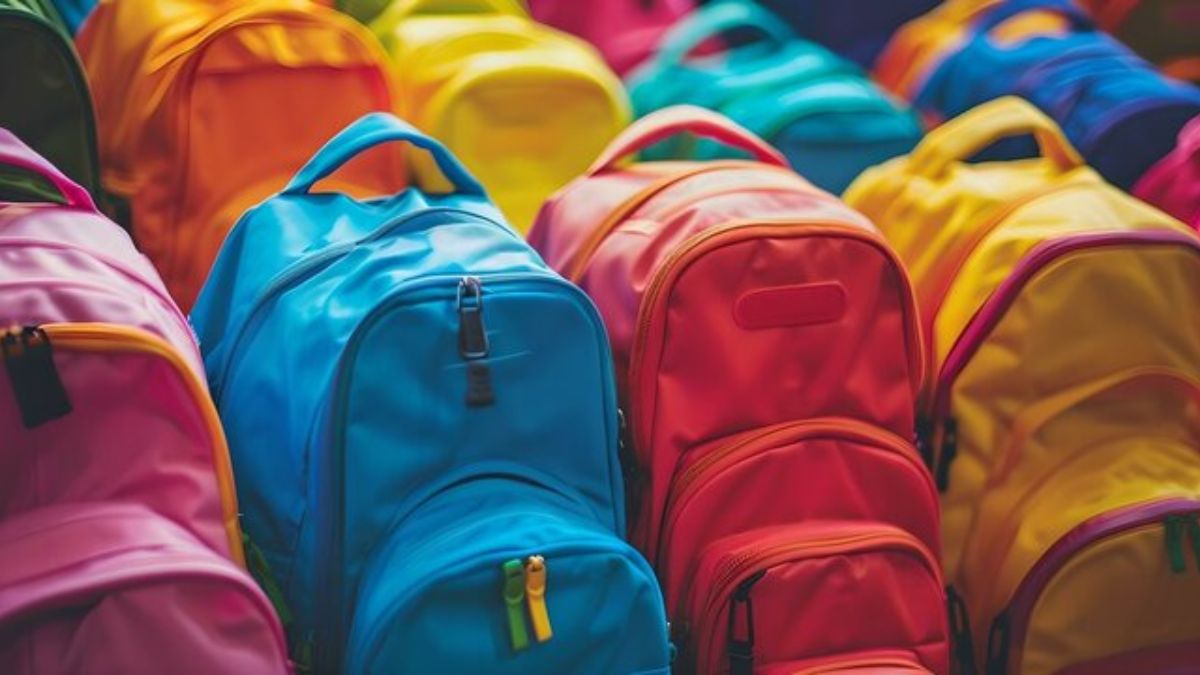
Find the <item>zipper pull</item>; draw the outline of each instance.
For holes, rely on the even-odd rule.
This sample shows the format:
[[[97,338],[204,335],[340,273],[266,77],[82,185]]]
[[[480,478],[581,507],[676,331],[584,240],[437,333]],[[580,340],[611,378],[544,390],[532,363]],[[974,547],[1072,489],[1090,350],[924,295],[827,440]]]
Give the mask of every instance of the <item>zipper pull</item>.
[[[1198,569],[1200,569],[1200,514],[1191,514],[1185,517],[1188,535],[1194,557],[1197,563]]]
[[[527,648],[529,640],[526,627],[523,607],[525,596],[525,572],[524,567],[519,559],[512,559],[503,563],[504,584],[503,589],[503,599],[505,603],[511,641],[514,651],[520,651]]]
[[[951,629],[952,647],[959,667],[958,672],[962,675],[975,675],[977,671],[975,662],[974,649],[969,615],[964,601],[953,586],[946,586],[947,606]]]
[[[932,439],[933,427],[932,422],[929,417],[922,415],[916,419],[914,430],[914,445],[923,461],[926,467],[932,470],[934,466],[935,459],[932,452]]]
[[[533,628],[535,637],[539,643],[547,642],[553,635],[545,599],[546,587],[547,568],[543,557],[539,555],[532,555],[527,560],[525,566],[526,583],[525,590],[528,601],[530,618]]]
[[[958,439],[957,421],[952,417],[947,417],[943,423],[942,444],[936,458],[936,468],[935,475],[937,487],[940,492],[945,492],[948,487],[950,465],[956,456]]]
[[[995,618],[991,626],[988,637],[986,666],[985,671],[986,675],[1006,675],[1008,670],[1008,654],[1010,647],[1010,622],[1007,609]]]
[[[25,428],[33,428],[64,416],[72,412],[72,407],[54,362],[51,343],[44,330],[33,325],[22,328],[13,328],[0,335],[0,351]]]
[[[760,570],[740,583],[735,589],[730,605],[727,628],[727,653],[729,660],[729,675],[752,675],[754,662],[754,631],[752,602],[750,592],[753,586],[765,576],[766,570]],[[745,636],[742,640],[737,637],[738,617],[739,606],[743,608]]]
[[[247,533],[243,529],[242,534],[243,547],[246,555],[247,569],[263,590],[274,608],[282,626],[286,629],[292,624],[293,617],[281,587],[272,572],[264,555]]]
[[[471,407],[480,407],[489,406],[496,402],[491,382],[490,370],[484,362],[489,355],[489,342],[483,318],[482,284],[477,277],[463,277],[459,282],[456,302],[459,321],[459,346],[460,354],[467,363],[467,383],[466,404]]]
[[[1164,520],[1164,540],[1168,560],[1172,572],[1176,574],[1184,573],[1187,568],[1185,554],[1183,546],[1184,528],[1184,517],[1179,515],[1167,515]]]

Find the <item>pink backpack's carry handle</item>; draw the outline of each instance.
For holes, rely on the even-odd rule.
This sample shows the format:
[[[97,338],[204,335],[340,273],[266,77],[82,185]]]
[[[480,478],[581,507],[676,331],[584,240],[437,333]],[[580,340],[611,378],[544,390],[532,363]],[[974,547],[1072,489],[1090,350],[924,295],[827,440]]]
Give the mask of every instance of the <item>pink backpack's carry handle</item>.
[[[613,168],[622,159],[676,134],[687,133],[717,141],[749,153],[757,160],[767,164],[787,168],[789,164],[784,156],[776,149],[747,129],[716,113],[692,105],[679,105],[666,108],[647,115],[634,123],[618,136],[595,161],[585,174],[592,176]]]
[[[63,197],[67,205],[73,208],[95,211],[96,207],[90,195],[85,189],[68,178],[48,161],[36,153],[12,133],[6,129],[0,128],[0,164],[33,173],[50,182]]]

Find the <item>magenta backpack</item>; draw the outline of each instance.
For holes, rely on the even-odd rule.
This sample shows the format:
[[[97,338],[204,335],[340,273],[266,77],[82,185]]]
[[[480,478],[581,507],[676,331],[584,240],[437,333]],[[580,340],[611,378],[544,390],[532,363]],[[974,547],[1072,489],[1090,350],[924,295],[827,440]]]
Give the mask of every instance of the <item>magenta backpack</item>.
[[[1176,148],[1169,154],[1150,168],[1134,186],[1133,193],[1143,200],[1160,208],[1200,231],[1200,115],[1184,126],[1179,135]]]
[[[231,471],[224,436],[206,387],[200,357],[189,327],[153,269],[123,230],[98,213],[89,194],[8,132],[0,128],[0,371],[0,607],[0,658],[5,673],[146,672],[286,672],[289,667],[281,627],[262,593],[239,566],[244,558]]]
[[[655,50],[662,35],[676,21],[694,8],[694,0],[612,0],[604,2],[593,0],[527,0],[533,17],[541,22],[584,38],[597,47],[614,71],[623,76],[640,63]]]

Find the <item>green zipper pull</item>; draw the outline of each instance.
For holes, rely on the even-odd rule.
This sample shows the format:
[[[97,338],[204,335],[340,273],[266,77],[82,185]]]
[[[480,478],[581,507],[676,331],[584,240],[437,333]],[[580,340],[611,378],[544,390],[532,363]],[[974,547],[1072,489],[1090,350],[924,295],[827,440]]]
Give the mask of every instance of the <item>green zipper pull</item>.
[[[1192,514],[1186,518],[1188,534],[1194,556],[1197,562],[1198,569],[1200,569],[1200,514]]]
[[[1183,517],[1176,515],[1168,515],[1164,521],[1166,550],[1172,573],[1183,574],[1187,568],[1185,555],[1183,547],[1183,535],[1184,521]]]
[[[245,531],[243,530],[242,537],[248,571],[258,582],[273,606],[283,627],[287,628],[291,624],[293,617],[282,590],[270,569],[265,556]]]
[[[529,639],[525,619],[524,605],[525,595],[525,568],[520,559],[512,559],[504,563],[502,568],[504,577],[503,599],[505,603],[511,641],[514,651],[520,651],[526,649],[529,643]]]

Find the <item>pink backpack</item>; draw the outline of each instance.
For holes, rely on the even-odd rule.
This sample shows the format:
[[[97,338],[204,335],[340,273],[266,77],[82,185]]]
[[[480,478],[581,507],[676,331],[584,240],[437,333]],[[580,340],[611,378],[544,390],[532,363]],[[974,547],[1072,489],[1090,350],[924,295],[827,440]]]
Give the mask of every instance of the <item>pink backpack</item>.
[[[1158,207],[1200,231],[1200,115],[1185,125],[1179,134],[1177,146],[1173,151],[1149,169],[1133,188],[1134,195]]]
[[[88,193],[6,131],[0,128],[0,371],[0,526],[0,662],[15,673],[96,671],[147,672],[146,663],[187,665],[188,672],[285,672],[288,664],[278,622],[239,565],[244,559],[229,457],[220,423],[206,388],[199,351],[187,323],[148,261],[135,250],[127,233],[98,213]],[[193,662],[181,658],[199,651],[208,656]],[[254,668],[239,667],[252,651]],[[227,633],[232,621],[241,633]]]
[[[584,38],[597,47],[615,72],[622,76],[639,64],[656,49],[661,36],[675,22],[693,9],[695,3],[691,0],[614,0],[603,2],[592,0],[527,0],[531,13],[539,21]]]

